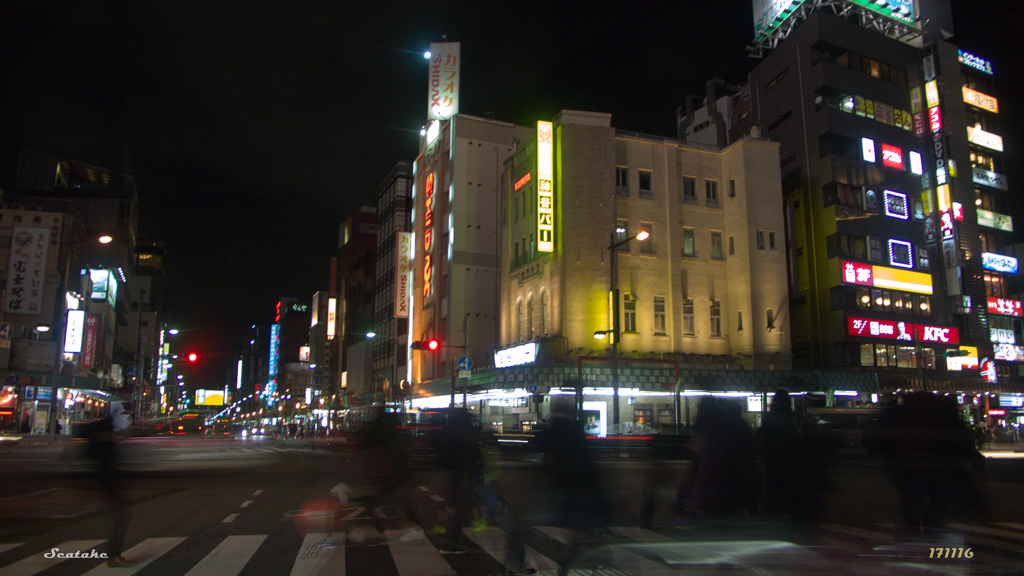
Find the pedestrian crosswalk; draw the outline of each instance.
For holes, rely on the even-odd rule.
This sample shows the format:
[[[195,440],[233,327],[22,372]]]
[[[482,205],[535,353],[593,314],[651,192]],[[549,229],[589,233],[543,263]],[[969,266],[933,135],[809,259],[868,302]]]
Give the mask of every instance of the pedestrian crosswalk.
[[[727,567],[735,573],[747,573],[744,569],[781,576],[825,569],[825,573],[883,573],[895,550],[900,551],[900,565],[936,566],[936,559],[928,559],[928,546],[973,548],[972,559],[942,560],[944,573],[1011,573],[1024,551],[1024,523],[977,524],[953,523],[931,543],[918,540],[914,546],[902,545],[895,525],[882,523],[858,526],[830,523],[817,525],[802,536],[800,544],[758,536],[742,540],[724,539],[698,527],[655,531],[634,526],[597,527],[585,533],[557,526],[537,526],[518,532],[520,551],[525,554],[525,565],[541,576],[555,576],[562,562],[585,573],[626,576],[710,574]],[[340,576],[370,573],[386,576],[459,576],[504,573],[506,569],[522,571],[523,565],[514,566],[514,538],[497,525],[476,531],[468,527],[463,530],[469,553],[457,556],[444,555],[439,540],[427,536],[421,528],[405,520],[402,528],[378,530],[371,525],[349,526],[338,531],[305,533],[296,550],[294,532],[287,538],[279,534],[244,534],[152,537],[135,543],[122,554],[139,564],[129,568],[108,568],[100,555],[105,549],[106,540],[69,540],[45,549],[22,542],[0,543],[0,576],[71,575],[99,576],[109,574],[134,575],[151,566],[147,572],[191,576],[231,576],[278,573],[293,576]]]

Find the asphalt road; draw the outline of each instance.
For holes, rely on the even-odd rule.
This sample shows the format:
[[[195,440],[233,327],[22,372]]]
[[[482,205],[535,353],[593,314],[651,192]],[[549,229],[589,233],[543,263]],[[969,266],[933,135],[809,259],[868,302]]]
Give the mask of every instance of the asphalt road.
[[[440,535],[424,534],[441,520],[450,497],[445,472],[435,468],[419,468],[401,497],[379,506],[363,497],[355,463],[342,447],[291,441],[219,441],[190,437],[136,441],[125,446],[124,494],[133,508],[124,556],[143,561],[135,569],[106,569],[101,558],[45,558],[50,551],[104,554],[112,520],[109,504],[76,446],[0,446],[0,575],[141,574],[145,576],[368,574],[420,576],[504,573],[511,527],[504,523],[475,532],[467,526],[460,541],[470,551],[463,555],[442,555]],[[545,496],[545,472],[532,463],[508,462],[498,467],[498,485],[526,526],[528,562],[545,574],[555,574],[559,562],[603,574],[953,574],[1024,574],[1024,460],[1009,452],[988,461],[988,487],[993,505],[987,523],[973,516],[951,524],[948,531],[912,540],[896,536],[894,522],[899,500],[883,469],[863,459],[838,463],[827,472],[830,483],[817,522],[807,526],[753,519],[715,520],[675,516],[668,501],[691,470],[688,462],[669,462],[659,467],[660,498],[655,517],[659,530],[637,527],[643,489],[655,469],[649,463],[626,457],[599,461],[602,491],[610,509],[607,524],[574,531],[560,527]],[[936,548],[971,549],[972,558],[933,559]],[[339,503],[339,492],[347,492],[348,502]]]

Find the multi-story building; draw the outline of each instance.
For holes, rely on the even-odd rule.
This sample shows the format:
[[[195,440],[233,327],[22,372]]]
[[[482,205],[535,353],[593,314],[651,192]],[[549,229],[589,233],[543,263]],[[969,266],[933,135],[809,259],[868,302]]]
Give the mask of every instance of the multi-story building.
[[[416,159],[412,223],[414,234],[413,296],[408,339],[412,342],[436,338],[444,348],[437,355],[412,352],[405,379],[417,383],[449,378],[455,369],[453,360],[468,354],[478,365],[489,363],[498,338],[498,317],[497,296],[499,267],[498,202],[503,161],[512,153],[515,141],[529,141],[535,130],[508,123],[458,113],[449,120],[431,122],[421,140],[421,151]]]
[[[335,378],[331,385],[330,395],[342,392],[342,383],[346,388],[349,383],[348,367],[351,347],[367,340],[374,331],[375,268],[377,261],[378,216],[376,206],[362,206],[340,225],[338,254],[336,260],[335,274],[331,281],[337,288],[334,337],[329,341],[332,353],[332,362],[330,372]],[[370,382],[356,382],[358,387],[372,387]],[[360,371],[361,376],[369,371]]]
[[[408,336],[408,323],[411,289],[409,282],[412,270],[411,204],[413,181],[413,164],[408,161],[402,161],[395,166],[381,184],[378,200],[378,234],[374,309],[373,370],[373,380],[381,383],[384,391],[394,391],[406,375]]]
[[[999,316],[1017,304],[999,301],[1009,297],[1004,277],[1017,263],[1005,254],[1003,232],[1009,228],[996,123],[997,103],[991,92],[991,65],[948,44],[948,4],[895,2],[867,4],[836,1],[825,4],[794,3],[782,13],[760,15],[753,53],[764,58],[753,70],[731,117],[730,138],[752,133],[780,142],[780,163],[786,221],[785,234],[795,366],[877,372],[884,389],[928,389],[974,393],[996,389],[981,378],[983,365],[992,374],[1010,349],[993,345],[1014,338],[1010,325]]]

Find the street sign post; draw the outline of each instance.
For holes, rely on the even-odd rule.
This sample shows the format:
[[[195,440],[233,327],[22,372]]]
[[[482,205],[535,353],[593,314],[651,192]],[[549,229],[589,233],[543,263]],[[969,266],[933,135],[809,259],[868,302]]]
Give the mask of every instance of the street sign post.
[[[458,360],[457,364],[461,372],[462,371],[467,371],[471,370],[473,363],[472,358],[467,355],[462,355]]]

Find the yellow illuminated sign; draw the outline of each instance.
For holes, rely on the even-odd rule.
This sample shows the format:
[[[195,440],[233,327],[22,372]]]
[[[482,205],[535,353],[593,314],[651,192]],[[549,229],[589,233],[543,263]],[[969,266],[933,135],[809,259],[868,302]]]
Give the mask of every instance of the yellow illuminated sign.
[[[945,184],[938,186],[937,191],[939,212],[943,212],[950,211],[952,208],[949,188],[948,184]]]
[[[551,122],[538,121],[537,136],[537,149],[538,177],[537,190],[538,208],[537,212],[538,222],[538,236],[537,251],[542,252],[554,252],[554,201],[553,178],[553,126]]]
[[[932,279],[930,274],[879,266],[872,266],[873,283],[874,287],[892,289],[917,293],[929,294],[933,293]]]
[[[928,109],[939,105],[939,94],[937,86],[937,80],[931,80],[925,84],[926,101]]]
[[[967,103],[977,107],[994,113],[998,113],[998,102],[996,98],[974,90],[965,86],[962,87],[964,100]]]

